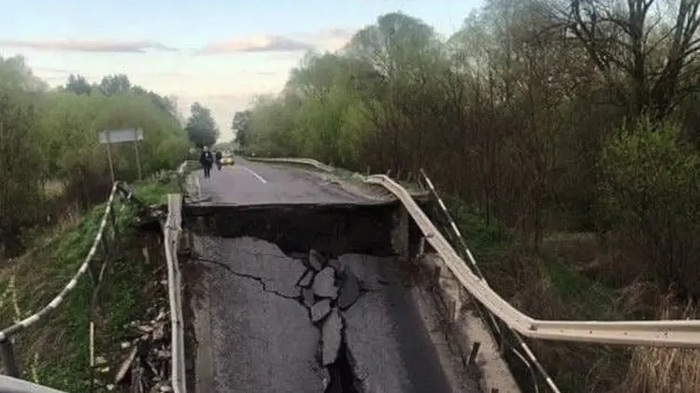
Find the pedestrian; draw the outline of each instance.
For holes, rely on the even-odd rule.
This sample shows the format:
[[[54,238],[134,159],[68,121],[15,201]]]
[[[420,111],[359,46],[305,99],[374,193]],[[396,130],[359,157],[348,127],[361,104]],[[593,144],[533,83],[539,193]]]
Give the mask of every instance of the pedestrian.
[[[209,150],[207,146],[204,146],[202,152],[200,156],[200,163],[202,164],[204,171],[204,178],[210,178],[210,174],[212,166],[213,166],[214,158],[212,154]]]
[[[217,150],[215,154],[216,165],[217,165],[218,170],[221,170],[222,166],[222,152],[219,150]]]

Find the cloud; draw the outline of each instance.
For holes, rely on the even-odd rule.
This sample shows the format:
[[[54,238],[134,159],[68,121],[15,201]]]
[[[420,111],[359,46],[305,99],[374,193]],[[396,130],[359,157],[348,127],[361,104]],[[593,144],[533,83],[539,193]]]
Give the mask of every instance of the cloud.
[[[149,50],[170,51],[178,50],[155,41],[127,41],[105,40],[50,40],[40,41],[18,40],[0,40],[0,47],[16,47],[32,49],[43,51],[57,51],[103,53],[144,53]]]
[[[347,44],[352,38],[356,32],[356,29],[342,28],[331,28],[322,30],[314,34],[311,39],[315,41],[318,48],[331,51],[338,50]]]
[[[339,49],[347,43],[352,37],[355,30],[343,28],[331,28],[315,32],[297,33],[292,33],[285,35],[261,35],[239,38],[228,41],[211,43],[195,53],[208,55],[236,53],[271,52],[303,52],[316,49],[325,50],[335,50]]]
[[[201,49],[198,53],[203,54],[220,54],[242,52],[293,52],[309,50],[315,48],[311,44],[291,38],[278,35],[262,35],[246,38],[236,39],[226,42],[212,43]]]

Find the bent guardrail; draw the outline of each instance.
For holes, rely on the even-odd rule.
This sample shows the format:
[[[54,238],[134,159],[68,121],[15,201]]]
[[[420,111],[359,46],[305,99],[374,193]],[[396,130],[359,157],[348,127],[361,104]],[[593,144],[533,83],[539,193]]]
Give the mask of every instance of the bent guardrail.
[[[5,393],[67,393],[55,389],[40,385],[27,381],[7,376],[0,375],[0,387],[2,387],[2,392]]]
[[[322,163],[314,159],[304,158],[277,158],[255,157],[247,157],[246,159],[253,161],[265,162],[276,163],[292,163],[296,164],[309,165],[321,170],[328,172],[332,172],[335,168],[331,166]]]
[[[463,286],[494,315],[514,330],[527,337],[538,339],[606,344],[616,344],[664,347],[681,347],[700,348],[700,320],[627,321],[583,321],[539,320],[522,313],[497,294],[485,281],[472,272],[406,190],[387,176],[383,175],[373,175],[366,178],[367,183],[383,186],[392,193],[401,201],[428,241]]]
[[[116,218],[114,212],[114,203],[117,193],[124,193],[120,182],[115,182],[109,195],[99,228],[95,236],[92,246],[75,274],[54,299],[41,309],[30,316],[0,331],[0,355],[7,375],[15,378],[20,376],[20,367],[15,356],[13,345],[13,336],[44,318],[61,304],[64,299],[76,286],[78,282],[87,271],[93,284],[93,290],[91,306],[92,311],[98,294],[104,273],[110,258],[110,247],[105,231],[109,222],[112,232],[111,240],[116,240],[117,234]],[[99,247],[102,251],[101,266],[93,263]]]
[[[533,380],[535,392],[539,392],[539,386],[536,378],[535,369],[540,375],[552,392],[559,393],[559,389],[544,367],[536,357],[525,341],[515,332],[507,326],[502,327],[492,313],[481,304],[476,302],[477,310],[482,320],[489,329],[492,336],[499,344],[502,351],[509,350],[524,364]],[[483,279],[487,286],[488,283],[481,271],[478,264],[447,207],[438,193],[432,182],[423,169],[421,169],[420,174],[427,187],[433,196],[440,210],[448,222],[447,229],[457,243],[474,274]],[[508,338],[505,333],[506,333],[515,340],[515,345],[509,342]],[[455,249],[459,248],[453,245]]]

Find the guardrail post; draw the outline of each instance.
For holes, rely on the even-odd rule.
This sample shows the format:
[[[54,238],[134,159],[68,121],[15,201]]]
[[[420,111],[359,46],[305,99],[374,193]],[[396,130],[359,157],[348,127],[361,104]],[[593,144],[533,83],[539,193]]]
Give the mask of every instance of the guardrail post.
[[[112,236],[115,241],[118,237],[118,232],[116,220],[116,216],[114,210],[114,204],[113,202],[110,206],[109,216],[112,228]]]
[[[6,375],[13,377],[20,377],[20,371],[15,355],[12,342],[10,338],[6,338],[6,339],[0,342],[0,353],[4,367]]]

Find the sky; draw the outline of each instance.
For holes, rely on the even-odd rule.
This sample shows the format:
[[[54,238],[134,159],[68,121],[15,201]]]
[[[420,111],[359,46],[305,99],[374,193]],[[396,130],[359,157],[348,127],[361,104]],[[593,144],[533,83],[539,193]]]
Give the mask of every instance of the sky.
[[[0,31],[0,57],[23,55],[35,74],[53,86],[63,85],[71,73],[84,75],[90,82],[99,82],[104,75],[126,73],[132,82],[162,95],[175,95],[184,115],[189,116],[189,107],[195,100],[210,108],[221,131],[221,140],[230,140],[233,136],[230,129],[233,113],[246,108],[256,94],[278,93],[286,81],[290,70],[298,64],[308,50],[335,51],[349,41],[354,32],[376,21],[377,17],[386,13],[399,11],[422,20],[434,27],[438,33],[448,36],[459,29],[465,17],[481,4],[483,0],[295,0],[266,0],[250,1],[228,0],[187,1],[179,0],[35,0],[23,2],[12,0],[0,0],[4,23]]]

